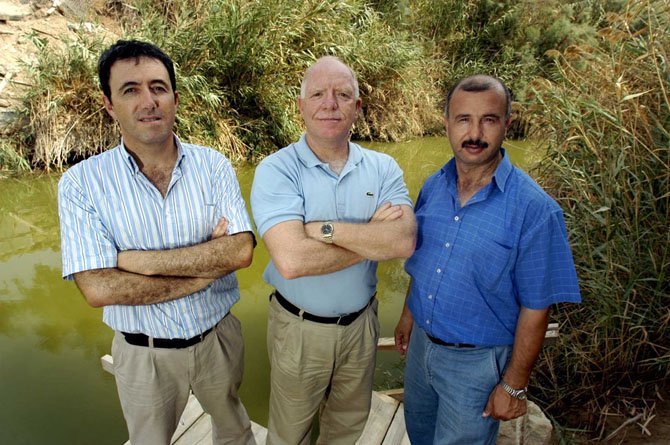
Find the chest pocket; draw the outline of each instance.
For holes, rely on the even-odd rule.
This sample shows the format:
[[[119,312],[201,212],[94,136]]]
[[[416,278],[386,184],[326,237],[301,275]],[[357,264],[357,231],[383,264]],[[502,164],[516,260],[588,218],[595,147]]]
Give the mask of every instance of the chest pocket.
[[[505,242],[487,238],[479,238],[473,248],[471,257],[473,270],[475,271],[474,278],[479,288],[492,293],[498,290],[505,279],[507,279],[510,272],[514,249],[510,246],[506,245]]]

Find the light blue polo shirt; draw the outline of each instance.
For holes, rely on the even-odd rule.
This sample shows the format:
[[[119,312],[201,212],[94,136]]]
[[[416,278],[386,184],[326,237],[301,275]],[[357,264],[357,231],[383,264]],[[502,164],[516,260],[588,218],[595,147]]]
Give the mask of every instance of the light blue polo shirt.
[[[284,148],[266,158],[257,166],[251,193],[251,207],[256,226],[261,236],[274,225],[291,220],[298,220],[305,223],[313,221],[343,221],[353,223],[367,223],[380,205],[387,202],[397,205],[412,205],[401,169],[391,156],[363,148],[354,143],[349,142],[349,155],[346,165],[339,176],[330,170],[328,164],[320,161],[310,149],[303,134],[299,141]],[[292,303],[310,313],[322,316],[337,316],[360,310],[376,291],[376,262],[367,260],[333,273],[287,280],[280,275],[271,260],[262,277]]]

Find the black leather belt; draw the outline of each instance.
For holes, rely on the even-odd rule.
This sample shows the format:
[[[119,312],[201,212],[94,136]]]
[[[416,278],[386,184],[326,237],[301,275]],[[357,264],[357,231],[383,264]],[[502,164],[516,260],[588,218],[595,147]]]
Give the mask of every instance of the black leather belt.
[[[295,306],[287,300],[276,290],[270,294],[270,299],[274,296],[283,308],[292,314],[307,320],[324,324],[334,324],[344,326],[348,326],[360,316],[367,308],[374,299],[374,294],[368,303],[361,309],[359,311],[347,314],[337,317],[324,317],[308,313]]]
[[[213,327],[208,329],[200,334],[188,339],[183,339],[177,338],[171,339],[157,338],[153,338],[153,347],[158,348],[177,349],[181,349],[189,347],[199,343],[213,330]],[[121,332],[125,338],[126,342],[132,345],[148,347],[150,337],[141,333],[131,333]]]
[[[474,348],[477,346],[476,345],[464,343],[457,343],[445,342],[442,340],[438,338],[433,337],[427,334],[426,334],[428,338],[432,343],[440,345],[445,346],[460,348]]]

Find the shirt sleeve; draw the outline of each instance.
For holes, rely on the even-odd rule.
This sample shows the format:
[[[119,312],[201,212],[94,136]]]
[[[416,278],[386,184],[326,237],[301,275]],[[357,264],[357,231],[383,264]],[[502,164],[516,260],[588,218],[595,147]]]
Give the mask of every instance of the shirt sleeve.
[[[230,162],[224,156],[217,152],[215,152],[218,159],[218,167],[215,172],[213,180],[214,188],[214,195],[216,202],[216,219],[217,223],[223,216],[229,221],[228,234],[234,234],[244,232],[253,232],[253,230],[244,199],[242,196],[236,174]]]
[[[565,226],[563,215],[559,208],[550,212],[543,218],[535,219],[536,223],[521,235],[518,257],[515,273],[515,281],[521,305],[531,309],[542,309],[559,302],[570,302],[579,303],[581,299],[577,276]]]
[[[259,235],[263,236],[265,232],[275,225],[290,220],[304,221],[305,210],[304,203],[304,198],[295,175],[275,157],[269,157],[260,163],[256,169],[251,194],[251,204],[253,216]]]
[[[412,200],[410,199],[408,190],[403,176],[403,172],[393,157],[387,155],[383,155],[386,160],[381,193],[380,203],[389,202],[393,205],[407,205],[412,207]]]
[[[60,180],[58,188],[58,202],[61,233],[62,277],[68,280],[72,280],[75,273],[87,270],[116,267],[117,261],[117,248],[110,233],[102,222],[97,211],[92,203],[90,196],[85,193],[83,187],[67,172]]]

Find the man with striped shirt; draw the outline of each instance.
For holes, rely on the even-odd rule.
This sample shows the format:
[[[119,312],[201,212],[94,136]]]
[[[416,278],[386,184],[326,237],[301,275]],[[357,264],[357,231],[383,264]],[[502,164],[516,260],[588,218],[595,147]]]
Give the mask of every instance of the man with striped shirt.
[[[122,137],[119,146],[72,166],[59,182],[59,209],[64,279],[73,279],[91,307],[103,307],[103,321],[115,330],[112,352],[119,395],[132,444],[169,444],[191,390],[212,418],[214,444],[254,444],[248,416],[237,394],[243,372],[243,345],[239,321],[229,311],[240,295],[234,271],[251,264],[254,242],[252,229],[233,169],[226,157],[209,148],[183,143],[172,133],[178,101],[173,63],[167,55],[154,45],[137,41],[119,41],[101,54],[98,70],[106,110],[118,124]]]
[[[441,444],[495,444],[500,420],[513,419],[526,413],[526,389],[532,368],[541,348],[547,326],[550,305],[560,302],[580,302],[580,293],[561,208],[526,174],[512,165],[502,145],[510,121],[511,107],[510,91],[498,79],[480,75],[463,79],[448,93],[444,120],[454,157],[426,181],[418,197],[415,209],[419,227],[416,252],[404,265],[411,278],[406,304],[395,332],[396,347],[403,354],[408,351],[405,374],[405,416],[409,437],[413,445]]]

